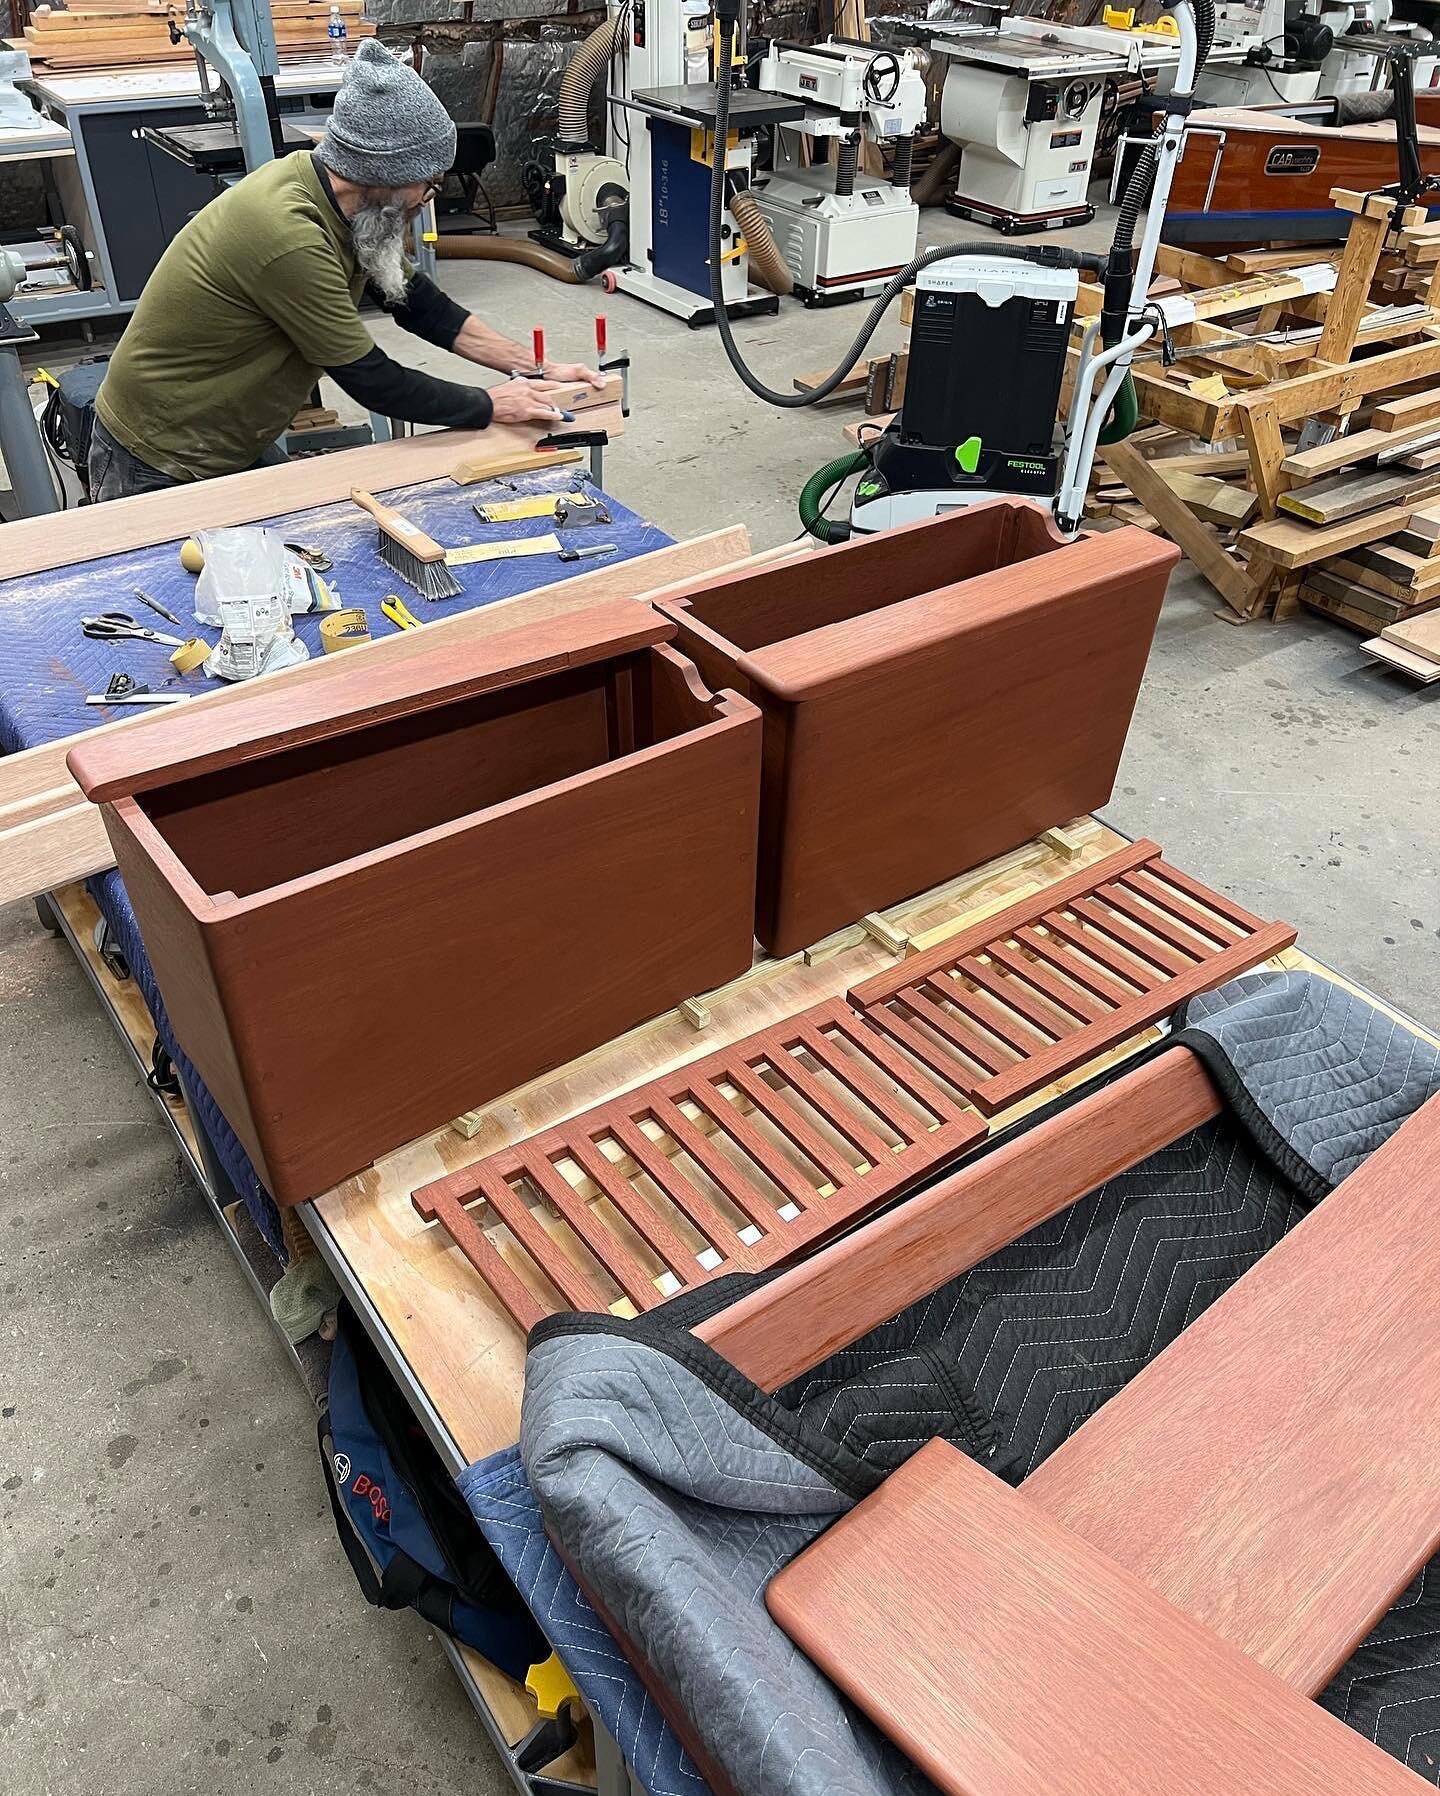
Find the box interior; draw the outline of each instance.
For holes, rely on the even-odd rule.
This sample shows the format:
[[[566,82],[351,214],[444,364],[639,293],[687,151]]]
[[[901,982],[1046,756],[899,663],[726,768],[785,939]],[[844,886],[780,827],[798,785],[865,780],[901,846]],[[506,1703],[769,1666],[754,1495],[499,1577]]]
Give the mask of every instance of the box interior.
[[[136,802],[207,895],[246,897],[531,793],[715,720],[716,706],[685,683],[683,661],[672,653],[647,650],[389,720],[145,793]]]
[[[767,570],[687,599],[689,615],[742,652],[751,652],[1067,546],[1055,540],[1042,513],[1036,506],[999,504],[975,508],[898,537],[885,535],[840,552]]]

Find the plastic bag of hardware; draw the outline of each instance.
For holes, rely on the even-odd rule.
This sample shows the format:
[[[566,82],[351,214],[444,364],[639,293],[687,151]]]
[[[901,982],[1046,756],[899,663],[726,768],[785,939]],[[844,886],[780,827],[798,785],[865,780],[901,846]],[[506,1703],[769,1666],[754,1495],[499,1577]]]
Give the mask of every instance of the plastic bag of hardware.
[[[207,532],[200,537],[205,562],[197,582],[195,608],[197,622],[222,629],[220,642],[207,658],[203,669],[208,675],[232,681],[244,680],[308,659],[308,648],[295,637],[291,620],[294,590],[290,567],[293,560],[278,537],[262,527],[246,527]]]

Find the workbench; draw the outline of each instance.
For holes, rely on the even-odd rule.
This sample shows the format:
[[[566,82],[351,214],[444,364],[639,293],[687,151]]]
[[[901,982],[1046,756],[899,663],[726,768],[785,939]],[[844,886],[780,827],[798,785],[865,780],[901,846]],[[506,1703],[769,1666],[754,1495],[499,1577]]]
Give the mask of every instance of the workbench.
[[[908,945],[984,918],[1086,867],[1121,845],[1123,838],[1095,818],[1081,818],[923,895],[783,960],[759,959],[750,973],[413,1142],[299,1209],[312,1238],[451,1471],[495,1513],[513,1513],[515,1544],[506,1566],[584,1692],[596,1722],[593,1764],[586,1744],[546,1775],[596,1783],[606,1796],[624,1796],[636,1765],[655,1796],[701,1796],[703,1785],[615,1645],[560,1571],[545,1542],[515,1451],[524,1363],[524,1336],[443,1232],[422,1222],[410,1199],[418,1187],[665,1070],[709,1053],[892,966]],[[40,913],[69,940],[140,1072],[148,1073],[156,1033],[177,1058],[183,1096],[156,1094],[156,1102],[252,1283],[263,1295],[280,1268],[255,1239],[256,1226],[275,1239],[275,1217],[238,1144],[173,1040],[117,873],[52,893]],[[78,619],[92,609],[134,608],[129,591],[137,583],[182,615],[189,581],[175,562],[173,542],[0,584],[0,746],[11,749],[55,739],[105,716],[82,702],[120,654],[139,673],[165,652],[146,644],[96,644],[80,635]],[[364,604],[379,630],[378,597],[393,584],[373,557],[373,527],[344,503],[315,507],[282,520],[286,535],[327,549],[346,603]],[[472,1654],[446,1647],[517,1789],[533,1790],[513,1752],[537,1715],[528,1693]],[[469,504],[499,492],[432,481],[404,490],[405,513],[444,542],[477,537]],[[536,559],[461,567],[465,594],[437,612],[491,603],[554,579],[566,570]],[[1160,1032],[1149,1028],[993,1119],[992,1141],[1025,1114],[1134,1053]],[[606,533],[628,557],[665,544],[663,534],[609,500],[615,523]],[[512,480],[522,491],[562,490],[576,478],[571,468]],[[314,1389],[317,1368],[304,1349],[295,1361]],[[535,521],[504,527],[516,536],[539,534],[547,526]],[[1314,966],[1292,949],[1278,964]],[[296,626],[313,647],[316,619]],[[130,976],[117,976],[116,947]]]

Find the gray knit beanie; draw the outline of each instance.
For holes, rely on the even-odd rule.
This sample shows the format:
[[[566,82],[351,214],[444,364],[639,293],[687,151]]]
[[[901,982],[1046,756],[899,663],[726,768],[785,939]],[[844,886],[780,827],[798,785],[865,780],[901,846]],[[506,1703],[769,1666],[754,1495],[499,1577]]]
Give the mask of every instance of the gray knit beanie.
[[[324,166],[342,178],[366,187],[399,188],[448,171],[456,157],[456,128],[438,97],[420,76],[373,37],[362,41],[347,69],[317,153]]]

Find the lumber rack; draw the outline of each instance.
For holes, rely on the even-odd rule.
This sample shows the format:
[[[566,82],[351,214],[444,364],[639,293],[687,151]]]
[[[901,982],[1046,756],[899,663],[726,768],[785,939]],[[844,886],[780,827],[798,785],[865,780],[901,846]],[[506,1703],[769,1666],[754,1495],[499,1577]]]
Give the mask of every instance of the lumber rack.
[[[1351,219],[1344,245],[1246,252],[1219,259],[1162,246],[1153,296],[1164,309],[1177,359],[1140,358],[1132,372],[1145,429],[1102,449],[1090,490],[1088,515],[1158,529],[1181,548],[1224,600],[1216,615],[1237,624],[1290,615],[1302,603],[1374,634],[1440,603],[1440,560],[1428,568],[1428,539],[1400,541],[1415,514],[1440,501],[1440,231],[1419,206],[1405,209],[1398,236],[1392,236],[1393,198],[1336,189],[1331,198]],[[1099,310],[1099,290],[1082,286],[1079,321]],[[1363,551],[1381,543],[1378,563]]]

